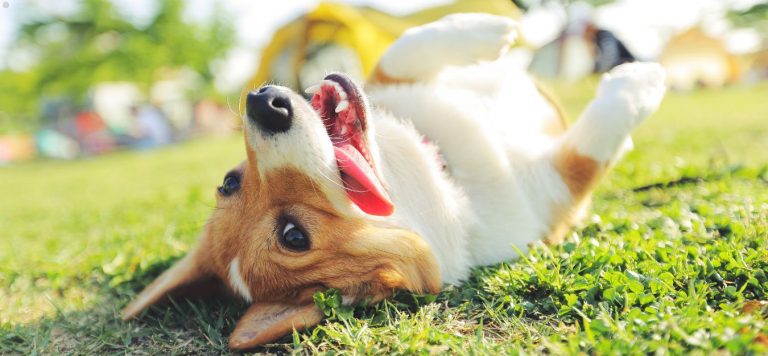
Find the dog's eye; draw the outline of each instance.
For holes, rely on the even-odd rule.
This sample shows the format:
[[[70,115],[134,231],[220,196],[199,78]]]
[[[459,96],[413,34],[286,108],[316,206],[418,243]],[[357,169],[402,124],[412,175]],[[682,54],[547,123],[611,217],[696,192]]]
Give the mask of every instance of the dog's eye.
[[[290,250],[297,251],[305,251],[309,249],[309,239],[303,231],[290,222],[288,222],[283,229],[280,241],[282,245]]]
[[[238,176],[232,175],[227,175],[224,180],[221,186],[218,187],[218,191],[224,196],[229,196],[231,195],[240,189],[240,180]]]

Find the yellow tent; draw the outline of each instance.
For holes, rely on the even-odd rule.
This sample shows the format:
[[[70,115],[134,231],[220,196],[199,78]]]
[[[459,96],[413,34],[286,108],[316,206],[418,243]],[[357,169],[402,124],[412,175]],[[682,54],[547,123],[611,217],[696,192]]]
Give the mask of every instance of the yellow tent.
[[[302,83],[302,79],[309,80],[303,72],[311,58],[317,58],[319,52],[333,48],[325,57],[325,63],[319,63],[317,70],[325,72],[333,70],[356,71],[360,73],[348,73],[361,79],[370,74],[379,58],[393,41],[407,28],[436,20],[450,13],[465,12],[482,12],[518,18],[521,13],[510,0],[458,0],[453,3],[416,12],[406,16],[398,17],[366,7],[356,7],[334,3],[322,2],[313,10],[277,30],[270,42],[261,54],[261,61],[256,74],[249,82],[245,90],[248,91],[272,81],[297,89],[311,83]],[[355,62],[341,67],[327,64],[328,60],[339,60],[339,57],[347,57],[348,62]]]
[[[719,87],[736,82],[741,76],[741,69],[737,57],[727,51],[725,44],[720,40],[706,34],[699,28],[692,28],[675,36],[668,42],[659,59],[660,64],[667,70],[667,81],[672,88],[678,90],[689,90],[698,86],[711,87]]]

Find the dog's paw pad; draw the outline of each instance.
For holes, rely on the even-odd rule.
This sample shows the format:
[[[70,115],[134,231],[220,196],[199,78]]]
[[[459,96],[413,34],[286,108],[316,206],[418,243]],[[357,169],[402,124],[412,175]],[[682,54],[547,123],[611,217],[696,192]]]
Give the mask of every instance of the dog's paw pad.
[[[597,97],[606,100],[617,100],[627,105],[632,119],[635,124],[642,120],[657,110],[666,92],[665,80],[666,76],[665,70],[658,63],[641,63],[637,62],[620,65],[604,75],[601,81]]]

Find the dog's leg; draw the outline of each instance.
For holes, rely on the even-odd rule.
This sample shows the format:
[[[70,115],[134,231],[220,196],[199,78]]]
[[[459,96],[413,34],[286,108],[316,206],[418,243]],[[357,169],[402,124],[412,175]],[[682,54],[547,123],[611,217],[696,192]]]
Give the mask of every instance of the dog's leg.
[[[660,104],[665,92],[665,73],[661,65],[650,63],[633,63],[622,65],[604,75],[597,92],[597,96],[588,106],[580,118],[565,134],[553,153],[553,164],[571,194],[568,202],[556,210],[555,222],[550,240],[556,243],[571,226],[573,218],[588,202],[591,191],[607,170],[619,157],[624,147],[631,146],[630,133],[639,123],[655,111]]]
[[[469,65],[481,60],[494,60],[504,53],[514,41],[516,34],[516,22],[509,18],[485,14],[453,14],[445,17],[437,21],[407,30],[383,55],[369,80],[369,84],[389,84],[418,82],[431,80],[446,66]]]

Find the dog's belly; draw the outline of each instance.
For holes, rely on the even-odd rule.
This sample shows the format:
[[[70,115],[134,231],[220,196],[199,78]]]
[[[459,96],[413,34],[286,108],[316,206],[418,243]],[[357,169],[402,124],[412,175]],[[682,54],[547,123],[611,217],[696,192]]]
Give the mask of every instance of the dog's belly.
[[[517,257],[519,251],[525,253],[531,244],[546,238],[551,231],[553,214],[552,207],[554,202],[565,202],[568,198],[568,191],[551,165],[541,161],[511,165],[509,174],[491,179],[474,178],[468,174],[454,179],[467,194],[477,222],[468,228],[468,245],[474,265],[487,265]]]
[[[550,153],[556,139],[545,134],[543,128],[557,115],[555,109],[541,96],[532,80],[524,73],[494,64],[459,69],[432,84],[392,87],[371,93],[371,98],[375,104],[386,109],[402,120],[409,121],[417,131],[438,147],[447,164],[448,177],[462,190],[468,199],[465,214],[474,218],[465,220],[463,243],[469,253],[470,265],[485,265],[516,257],[516,247],[525,252],[529,244],[546,237],[551,227],[551,203],[567,197],[567,190],[552,166],[541,159]],[[507,70],[499,72],[499,67]]]

